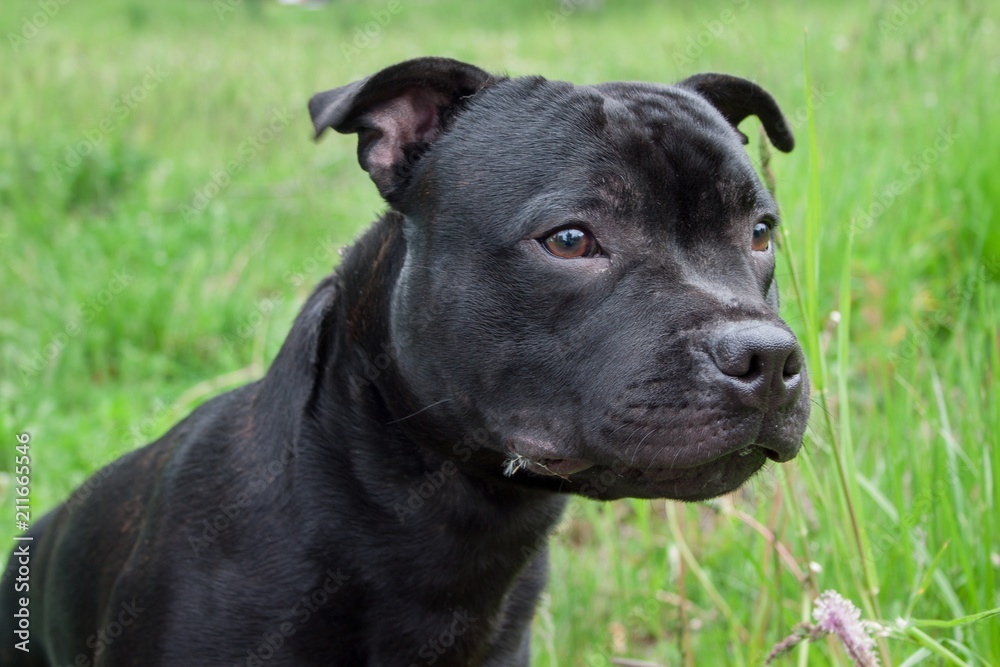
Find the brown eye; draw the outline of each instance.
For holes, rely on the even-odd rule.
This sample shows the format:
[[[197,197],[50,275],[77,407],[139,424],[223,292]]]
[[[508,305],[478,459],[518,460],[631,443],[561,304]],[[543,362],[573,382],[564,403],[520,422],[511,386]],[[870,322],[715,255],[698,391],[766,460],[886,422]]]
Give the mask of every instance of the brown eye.
[[[543,240],[543,244],[547,251],[558,258],[571,259],[591,257],[598,253],[599,248],[592,234],[585,230],[573,227],[568,227],[556,231]]]
[[[763,222],[759,222],[753,228],[752,249],[756,251],[766,251],[769,247],[772,233],[772,229],[770,225]]]

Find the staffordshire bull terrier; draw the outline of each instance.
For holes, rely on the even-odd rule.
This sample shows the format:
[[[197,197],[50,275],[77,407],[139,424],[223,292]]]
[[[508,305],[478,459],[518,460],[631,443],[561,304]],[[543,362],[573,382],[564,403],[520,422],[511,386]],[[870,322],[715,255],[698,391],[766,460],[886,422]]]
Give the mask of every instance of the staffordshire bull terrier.
[[[507,78],[446,58],[421,58],[397,64],[360,81],[316,95],[309,104],[317,138],[328,128],[358,135],[358,160],[390,207],[308,299],[265,378],[206,402],[157,441],[116,461],[34,525],[8,565],[2,588],[2,664],[9,667],[410,666],[527,665],[532,614],[547,577],[546,541],[572,492],[597,499],[636,498],[708,499],[739,487],[768,461],[788,461],[799,450],[809,410],[806,370],[796,338],[778,316],[773,235],[779,208],[757,176],[736,125],[754,114],[777,149],[791,151],[793,136],[773,97],[753,82],[721,74],[699,74],[671,86],[627,81],[583,86],[536,77]]]

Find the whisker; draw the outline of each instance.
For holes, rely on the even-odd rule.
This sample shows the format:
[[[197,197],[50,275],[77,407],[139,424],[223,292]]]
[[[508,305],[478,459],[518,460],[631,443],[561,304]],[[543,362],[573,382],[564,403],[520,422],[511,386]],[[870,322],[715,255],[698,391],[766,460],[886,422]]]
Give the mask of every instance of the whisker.
[[[395,420],[390,421],[385,423],[387,425],[394,424],[408,419],[442,403],[453,400],[449,397],[436,402],[426,406],[410,414]]]
[[[630,465],[634,465],[635,458],[643,442],[651,435],[656,431],[652,429],[644,436],[643,436],[637,444],[634,450],[631,458]]]

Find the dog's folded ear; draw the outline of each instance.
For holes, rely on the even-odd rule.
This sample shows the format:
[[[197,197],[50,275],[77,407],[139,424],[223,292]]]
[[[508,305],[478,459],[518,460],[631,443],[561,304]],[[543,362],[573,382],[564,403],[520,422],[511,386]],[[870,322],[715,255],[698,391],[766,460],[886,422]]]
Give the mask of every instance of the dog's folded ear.
[[[317,138],[328,128],[344,133],[359,133],[358,158],[363,169],[368,172],[384,198],[394,204],[408,181],[413,165],[427,149],[448,127],[451,121],[469,98],[499,79],[474,66],[447,58],[425,57],[402,62],[351,84],[316,94],[308,103]]]
[[[761,121],[765,131],[772,144],[778,149],[784,152],[790,152],[794,146],[794,139],[792,131],[778,105],[771,95],[759,85],[743,78],[717,73],[705,73],[692,76],[682,81],[678,85],[693,91],[708,101],[736,128],[742,120],[751,115],[756,115]],[[744,144],[748,143],[747,137],[740,132]]]

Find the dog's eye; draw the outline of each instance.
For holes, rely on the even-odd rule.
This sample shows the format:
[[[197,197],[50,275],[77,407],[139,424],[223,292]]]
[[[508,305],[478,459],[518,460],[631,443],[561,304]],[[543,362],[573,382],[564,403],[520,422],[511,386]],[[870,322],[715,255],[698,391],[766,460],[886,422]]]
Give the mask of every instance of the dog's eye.
[[[599,247],[591,232],[575,227],[567,227],[553,232],[541,242],[548,252],[557,257],[565,259],[571,259],[592,257],[599,253]]]
[[[765,222],[758,222],[754,227],[752,241],[752,249],[756,251],[765,251],[769,248],[772,232],[772,226]]]

